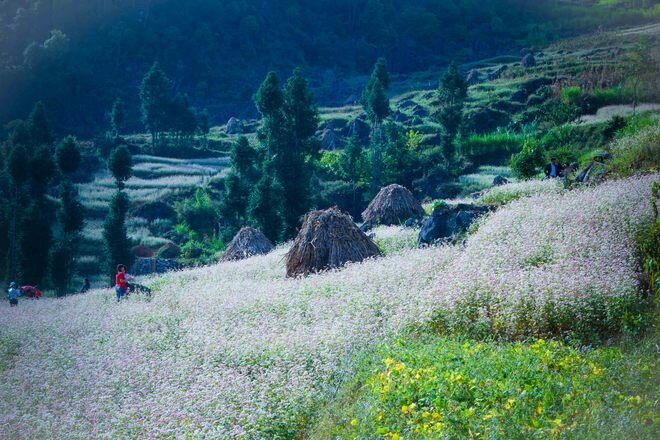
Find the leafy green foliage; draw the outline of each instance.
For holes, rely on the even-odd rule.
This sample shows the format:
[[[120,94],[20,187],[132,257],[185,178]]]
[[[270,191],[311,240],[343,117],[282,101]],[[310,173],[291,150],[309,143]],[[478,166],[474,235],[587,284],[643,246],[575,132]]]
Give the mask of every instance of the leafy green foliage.
[[[274,172],[272,162],[266,161],[263,166],[262,176],[256,184],[250,196],[247,213],[250,225],[262,231],[271,241],[276,242],[280,240],[284,232],[284,207],[285,191]]]
[[[154,145],[160,133],[166,130],[168,117],[167,112],[169,105],[169,100],[170,80],[168,79],[158,63],[154,63],[143,79],[140,88],[140,94],[142,118],[143,123],[152,135],[152,143]]]
[[[635,135],[621,138],[611,144],[608,148],[612,155],[612,159],[608,163],[608,168],[619,175],[627,176],[644,171],[650,172],[657,171],[660,160],[660,126],[656,125],[643,128],[637,132]]]
[[[108,168],[115,180],[117,186],[119,190],[123,189],[126,181],[132,176],[132,157],[129,150],[126,146],[120,146],[113,150],[108,161]]]
[[[45,106],[42,102],[38,102],[30,115],[27,124],[31,142],[33,146],[50,145],[54,140],[53,135],[46,114]]]
[[[179,221],[186,224],[189,228],[202,236],[212,237],[217,230],[218,220],[218,211],[217,207],[211,198],[207,190],[200,188],[195,192],[195,196],[185,200],[177,206],[177,213]]]
[[[63,141],[59,143],[56,152],[56,163],[61,172],[68,176],[70,176],[77,171],[81,163],[82,158],[78,147],[76,139],[71,136],[67,136]]]
[[[644,438],[653,431],[655,391],[646,385],[654,381],[652,349],[650,345],[635,353],[627,353],[617,348],[601,348],[589,351],[581,351],[554,341],[537,340],[532,343],[499,344],[455,338],[424,336],[419,339],[403,339],[382,345],[361,369],[356,380],[348,385],[356,387],[354,395],[328,416],[333,422],[322,433],[328,437],[351,438],[382,437],[394,439],[413,438],[464,438],[495,434],[503,438],[590,438],[603,436],[603,426],[608,426],[607,438]],[[614,424],[609,422],[618,418],[623,419]]]
[[[20,216],[18,231],[18,265],[21,278],[26,284],[37,285],[43,282],[48,272],[49,255],[52,242],[52,234],[49,219],[45,211],[50,208],[46,206],[42,199],[37,199],[32,202],[19,213],[14,214]]]
[[[445,158],[449,160],[455,155],[455,148],[454,141],[460,129],[463,119],[464,102],[467,97],[467,83],[459,72],[455,63],[452,63],[447,71],[442,78],[437,93],[439,99],[441,103],[435,114],[435,118],[443,126],[442,137],[442,145]]]
[[[299,218],[308,210],[311,201],[310,190],[310,181],[312,164],[307,157],[315,155],[319,145],[313,138],[318,122],[318,114],[313,102],[306,82],[302,76],[300,70],[296,70],[285,86],[284,91],[280,89],[278,77],[274,72],[270,72],[255,95],[255,104],[263,116],[258,136],[268,156],[263,160],[262,169],[272,169],[272,178],[262,174],[262,178],[257,184],[250,198],[251,213],[249,216],[253,224],[264,226],[267,218],[274,219],[283,217],[283,238],[292,238],[299,223]],[[277,200],[273,209],[267,207],[267,196],[272,191]],[[279,235],[275,230],[277,226],[269,226],[271,235],[265,234],[274,242]],[[282,209],[276,207],[282,197]]]
[[[130,203],[128,196],[124,192],[118,191],[111,200],[109,213],[104,223],[103,235],[105,247],[105,272],[108,276],[114,274],[116,266],[121,263],[128,267],[132,264],[134,257],[131,251],[132,243],[128,236],[125,221]]]
[[[538,168],[544,163],[544,156],[542,150],[534,139],[527,139],[524,143],[522,149],[519,153],[513,155],[511,159],[511,168],[518,177],[525,178],[530,178],[536,176],[538,172]]]

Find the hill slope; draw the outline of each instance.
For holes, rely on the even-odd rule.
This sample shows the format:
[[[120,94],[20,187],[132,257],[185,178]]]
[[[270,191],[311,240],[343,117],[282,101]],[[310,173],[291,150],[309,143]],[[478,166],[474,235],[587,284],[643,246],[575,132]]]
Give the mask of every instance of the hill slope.
[[[270,255],[166,275],[147,282],[156,292],[151,303],[138,296],[118,305],[109,289],[58,300],[22,301],[18,308],[0,308],[0,422],[9,438],[84,438],[101,436],[294,438],[301,437],[344,381],[349,381],[358,361],[378,344],[432,319],[449,329],[472,329],[493,334],[551,335],[567,330],[577,332],[593,325],[597,333],[616,334],[636,312],[641,300],[635,279],[639,273],[634,243],[635,235],[651,221],[651,187],[660,177],[654,174],[569,192],[521,199],[487,218],[463,248],[459,245],[395,251],[386,257],[350,266],[342,270],[294,280],[284,279],[283,246]],[[567,289],[549,289],[558,267]],[[522,248],[514,237],[520,225],[525,225],[527,244]],[[496,243],[496,259],[488,253],[488,243]],[[511,286],[523,287],[519,295],[509,296]],[[616,278],[609,277],[613,264],[617,270]]]

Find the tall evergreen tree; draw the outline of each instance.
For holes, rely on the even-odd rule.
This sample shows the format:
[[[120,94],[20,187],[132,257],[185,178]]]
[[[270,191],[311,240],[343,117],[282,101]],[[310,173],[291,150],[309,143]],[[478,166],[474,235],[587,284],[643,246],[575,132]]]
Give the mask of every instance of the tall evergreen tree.
[[[452,63],[442,78],[440,84],[437,94],[442,104],[435,115],[436,120],[443,126],[443,131],[441,135],[442,146],[445,159],[449,160],[454,156],[455,150],[455,139],[460,129],[463,119],[464,102],[467,97],[467,93],[468,85],[460,73],[455,63]]]
[[[318,122],[318,115],[313,103],[307,84],[298,69],[287,83],[283,92],[280,88],[277,76],[274,72],[270,72],[255,95],[255,103],[262,116],[259,138],[263,145],[271,164],[275,180],[282,187],[284,196],[284,237],[288,238],[294,235],[300,218],[310,206],[310,187],[311,166],[307,160],[308,156],[316,154],[317,146],[313,138]]]
[[[130,204],[128,196],[122,191],[126,181],[132,176],[132,158],[128,150],[125,146],[121,146],[113,151],[108,161],[108,168],[113,176],[117,187],[117,191],[111,201],[109,213],[104,223],[104,230],[103,234],[105,243],[106,256],[106,269],[109,274],[113,274],[117,264],[124,264],[128,267],[133,263],[133,255],[131,251],[131,242],[128,236],[125,221]]]
[[[120,135],[126,118],[126,111],[125,106],[121,98],[117,98],[114,102],[112,107],[111,114],[111,124],[114,136],[116,137]]]
[[[58,296],[64,295],[70,287],[75,269],[75,258],[77,254],[81,232],[84,224],[84,209],[81,203],[77,200],[75,187],[72,181],[72,176],[80,166],[81,156],[75,138],[69,136],[59,144],[56,153],[56,161],[61,172],[64,176],[60,188],[60,200],[61,204],[58,213],[60,236],[51,254],[51,279],[55,285]]]
[[[30,135],[32,145],[37,146],[52,144],[54,140],[50,125],[47,119],[45,106],[42,102],[38,102],[34,107],[28,119],[28,131]]]
[[[155,145],[161,133],[167,130],[168,114],[170,103],[170,80],[168,79],[158,63],[156,61],[145,75],[140,86],[140,93],[142,117],[143,122],[151,134],[152,138],[152,145]]]
[[[288,148],[284,150],[281,159],[275,162],[278,166],[277,176],[285,191],[284,213],[285,229],[285,239],[293,236],[299,224],[299,218],[309,210],[311,201],[310,188],[310,180],[312,172],[312,165],[308,158],[317,156],[319,149],[318,141],[314,137],[319,121],[318,112],[308,87],[307,81],[303,77],[300,69],[296,69],[293,75],[287,82],[284,89],[284,109],[291,133],[291,140]]]
[[[9,246],[7,260],[7,276],[13,280],[17,280],[20,275],[21,269],[19,264],[20,254],[19,239],[18,241],[21,214],[24,208],[25,194],[25,188],[29,178],[29,157],[27,151],[23,145],[16,145],[10,152],[6,164],[6,170],[8,177],[8,190],[10,198],[9,211],[7,214],[9,224],[8,228],[9,234]]]
[[[119,191],[123,190],[126,182],[132,175],[132,157],[130,152],[126,146],[118,146],[111,154],[108,160],[108,168],[115,180],[116,185]]]
[[[276,242],[282,239],[285,227],[283,210],[285,209],[284,204],[285,197],[284,190],[275,173],[273,164],[270,160],[266,160],[263,165],[262,176],[256,184],[249,198],[248,213],[248,217],[250,225],[262,231],[271,241]]]
[[[103,235],[105,244],[105,259],[106,273],[111,276],[114,272],[117,264],[125,264],[128,268],[132,263],[134,258],[131,250],[131,241],[128,235],[125,220],[130,204],[128,196],[122,191],[117,190],[111,201],[109,213],[104,223]]]
[[[386,86],[380,81],[384,81],[389,85],[390,80],[384,59],[379,59],[375,66],[369,81],[362,95],[362,104],[366,114],[371,123],[370,145],[371,153],[371,166],[372,164],[370,190],[373,196],[379,190],[382,183],[383,154],[382,150],[384,141],[382,130],[382,125],[383,121],[391,112],[389,100],[385,93]]]
[[[231,161],[231,169],[228,175],[225,179],[225,188],[220,209],[221,214],[227,224],[223,234],[226,239],[230,239],[238,230],[238,228],[246,224],[248,203],[250,194],[254,186],[260,177],[259,160],[259,152],[249,144],[248,140],[245,136],[241,136],[233,145],[230,155]]]
[[[20,216],[18,232],[18,262],[20,269],[20,273],[21,281],[27,284],[34,285],[38,285],[42,283],[48,273],[50,249],[52,242],[52,234],[50,221],[46,214],[48,209],[45,205],[43,199],[32,199],[26,208],[18,214]]]

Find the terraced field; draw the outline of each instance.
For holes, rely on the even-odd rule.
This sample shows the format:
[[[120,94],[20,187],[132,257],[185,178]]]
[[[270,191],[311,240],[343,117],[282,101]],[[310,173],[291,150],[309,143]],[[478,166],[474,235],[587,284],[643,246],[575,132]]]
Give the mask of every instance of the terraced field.
[[[208,184],[213,180],[222,178],[228,170],[229,160],[227,156],[207,159],[176,159],[137,154],[134,158],[134,176],[126,182],[126,191],[134,207],[154,201],[172,201],[192,194],[196,188]],[[82,202],[86,209],[86,220],[81,247],[83,254],[78,263],[81,275],[98,273],[103,242],[102,232],[103,222],[107,214],[110,201],[116,190],[114,182],[106,169],[98,172],[92,182],[79,185],[79,194]],[[129,235],[138,244],[157,249],[169,240],[153,235],[149,220],[139,217],[129,216],[127,223]],[[98,278],[92,277],[92,281],[101,282]]]

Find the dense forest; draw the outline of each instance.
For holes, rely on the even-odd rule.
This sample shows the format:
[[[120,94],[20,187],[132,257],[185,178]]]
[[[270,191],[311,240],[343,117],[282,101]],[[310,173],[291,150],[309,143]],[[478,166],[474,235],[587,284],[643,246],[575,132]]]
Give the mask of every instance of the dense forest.
[[[394,75],[448,65],[451,60],[464,61],[501,53],[515,53],[522,47],[544,44],[560,36],[642,21],[653,0],[608,1],[494,0],[490,1],[390,0],[285,0],[274,2],[258,0],[192,0],[175,7],[172,0],[2,0],[0,8],[0,124],[22,117],[41,99],[51,111],[55,132],[90,136],[108,128],[111,105],[119,97],[127,104],[126,128],[133,131],[141,129],[137,88],[144,73],[157,60],[172,79],[173,91],[187,94],[195,107],[208,109],[213,123],[224,123],[231,116],[257,116],[251,97],[268,70],[274,70],[287,77],[296,66],[302,68],[320,105],[339,105],[360,91],[376,58],[385,56]],[[365,78],[355,85],[355,76]]]

